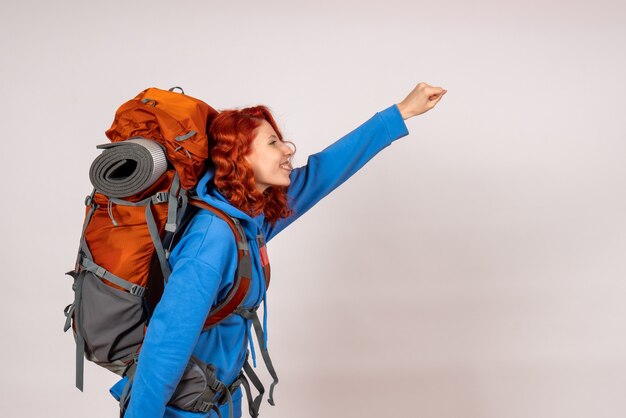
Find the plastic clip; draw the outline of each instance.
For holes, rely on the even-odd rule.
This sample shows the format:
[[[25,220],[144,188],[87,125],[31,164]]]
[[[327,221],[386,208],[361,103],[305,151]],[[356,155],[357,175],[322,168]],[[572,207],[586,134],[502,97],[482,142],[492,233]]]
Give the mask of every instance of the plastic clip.
[[[201,412],[207,413],[210,412],[211,409],[213,404],[205,401],[199,406],[198,410]]]
[[[155,194],[152,199],[153,199],[153,203],[157,204],[167,202],[169,197],[169,193],[166,191],[160,191]]]
[[[141,297],[143,296],[145,292],[145,288],[136,284],[134,284],[128,292],[135,296]]]

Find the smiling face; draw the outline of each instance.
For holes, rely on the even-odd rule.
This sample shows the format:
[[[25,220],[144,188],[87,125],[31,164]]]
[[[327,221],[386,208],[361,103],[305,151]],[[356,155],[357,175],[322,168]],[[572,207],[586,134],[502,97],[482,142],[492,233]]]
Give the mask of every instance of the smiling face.
[[[254,173],[256,188],[261,192],[272,186],[287,186],[291,183],[289,175],[293,168],[290,161],[293,151],[286,143],[279,139],[278,135],[269,122],[264,119],[262,119],[259,126],[254,132],[254,137],[251,144],[250,152],[245,158],[250,165]]]

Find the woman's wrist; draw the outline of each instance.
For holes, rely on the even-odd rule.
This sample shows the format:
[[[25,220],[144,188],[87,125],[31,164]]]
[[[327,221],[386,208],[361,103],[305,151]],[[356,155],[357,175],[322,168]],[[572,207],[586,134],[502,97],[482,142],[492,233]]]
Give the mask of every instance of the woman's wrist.
[[[405,106],[404,107],[403,103],[399,103],[395,105],[399,108],[398,109],[404,121],[410,117],[407,113]]]

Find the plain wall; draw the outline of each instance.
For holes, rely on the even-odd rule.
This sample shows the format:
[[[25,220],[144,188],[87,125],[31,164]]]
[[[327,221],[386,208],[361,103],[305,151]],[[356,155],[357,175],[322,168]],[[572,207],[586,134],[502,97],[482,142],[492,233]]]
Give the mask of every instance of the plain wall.
[[[117,417],[117,405],[107,391],[118,377],[92,364],[86,365],[84,394],[74,388],[74,340],[63,332],[63,308],[72,301],[71,279],[62,273],[72,269],[84,212],[83,199],[91,190],[87,171],[119,105],[147,87],[179,87],[219,109],[265,104],[273,111],[285,136],[297,144],[296,166],[391,104],[400,102],[420,80],[449,90],[435,109],[406,122],[411,134],[382,151],[375,159],[269,244],[273,275],[269,296],[269,347],[280,378],[274,408],[263,402],[262,417],[284,418],[383,416],[514,418],[626,417],[626,209],[625,60],[626,10],[622,1],[383,1],[249,2],[179,1],[1,1],[0,12],[2,150],[0,154],[2,259],[0,413],[4,417]],[[260,365],[265,383],[271,381]]]

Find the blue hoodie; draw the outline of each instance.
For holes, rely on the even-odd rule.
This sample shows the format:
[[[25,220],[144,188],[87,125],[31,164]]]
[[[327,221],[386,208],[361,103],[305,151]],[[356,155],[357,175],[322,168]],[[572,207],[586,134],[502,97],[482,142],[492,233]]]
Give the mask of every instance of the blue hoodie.
[[[249,321],[238,315],[231,315],[222,322],[206,331],[201,331],[207,315],[215,303],[223,299],[234,281],[238,258],[236,244],[231,230],[226,222],[203,209],[193,219],[169,258],[172,272],[162,297],[154,312],[141,349],[126,418],[191,417],[196,418],[217,417],[217,413],[192,413],[167,405],[192,355],[207,363],[215,365],[218,379],[229,386],[239,374],[245,361],[249,342],[254,355]],[[249,242],[253,273],[251,288],[242,306],[253,307],[265,301],[264,275],[256,236],[261,232],[267,242],[355,173],[379,152],[395,140],[408,135],[408,130],[395,104],[377,113],[364,123],[322,151],[310,156],[305,166],[294,169],[290,174],[291,183],[288,189],[288,203],[293,210],[293,215],[272,225],[262,215],[251,217],[233,206],[218,192],[213,183],[214,172],[210,170],[201,178],[196,189],[200,198],[240,220]],[[241,417],[241,387],[233,394],[234,418]],[[118,400],[126,382],[125,377],[110,389],[112,394]],[[228,416],[228,404],[220,408],[223,417]],[[266,329],[267,308],[265,304],[263,325]]]

